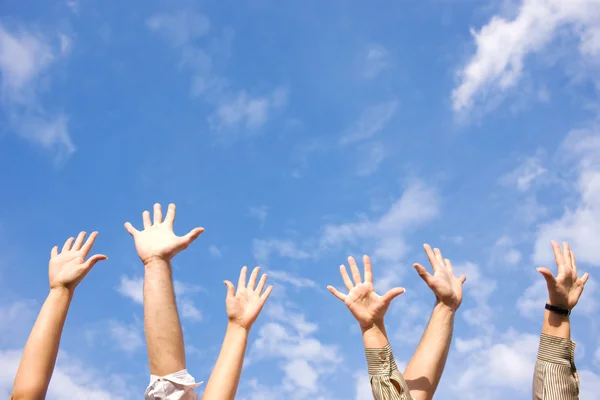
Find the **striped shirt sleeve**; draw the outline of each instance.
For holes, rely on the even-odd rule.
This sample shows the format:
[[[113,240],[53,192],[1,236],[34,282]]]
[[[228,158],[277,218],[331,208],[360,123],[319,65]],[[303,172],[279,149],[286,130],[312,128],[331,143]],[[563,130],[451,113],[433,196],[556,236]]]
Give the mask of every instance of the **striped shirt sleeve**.
[[[575,343],[568,339],[542,334],[540,340],[539,349],[535,368],[533,386],[533,400],[575,400],[579,399],[579,377],[574,362],[574,357]]]
[[[369,348],[365,349],[370,382],[373,394],[375,400],[413,400],[409,392],[408,387],[403,377],[399,371],[393,356],[390,344],[383,348]]]

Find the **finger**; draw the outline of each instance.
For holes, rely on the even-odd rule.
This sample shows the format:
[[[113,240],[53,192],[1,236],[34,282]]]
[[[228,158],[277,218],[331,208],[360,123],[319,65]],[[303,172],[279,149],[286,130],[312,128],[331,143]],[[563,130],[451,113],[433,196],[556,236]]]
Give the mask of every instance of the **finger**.
[[[260,279],[258,284],[256,288],[256,292],[259,294],[261,294],[264,289],[268,275],[267,274],[263,274]]]
[[[165,223],[169,223],[172,227],[174,224],[176,212],[176,207],[174,203],[170,203],[172,204],[169,204],[167,213],[165,219]]]
[[[234,286],[231,282],[226,280],[224,283],[226,285],[227,289],[227,297],[231,297],[235,296],[235,290]]]
[[[332,286],[327,286],[327,289],[336,297],[340,300],[344,302],[345,302],[346,296],[346,295],[339,291],[335,288]]]
[[[260,297],[264,304],[265,301],[266,303],[266,301],[270,295],[273,289],[273,287],[271,284],[266,290]]]
[[[462,285],[463,283],[464,285],[464,281],[465,282],[467,278],[465,274],[463,274],[458,278]]]
[[[131,236],[135,236],[135,235],[140,232],[135,228],[133,227],[131,223],[127,222],[124,225],[125,228]]]
[[[538,270],[536,271],[540,272],[546,281],[548,289],[553,291],[553,289],[556,284],[556,280],[554,276],[551,271],[546,268],[540,267],[536,269]]]
[[[425,282],[429,287],[429,285],[432,278],[432,277],[426,269],[426,268],[421,265],[417,263],[413,265],[413,266],[419,275]]]
[[[573,270],[575,276],[577,276],[578,270],[577,272],[577,268],[575,256],[573,251],[570,251],[569,255],[570,257],[571,266]]]
[[[260,270],[260,266],[259,268],[258,266],[254,268],[250,276],[247,287],[250,290],[254,291],[254,288],[256,284],[256,280],[259,272]]]
[[[354,282],[357,285],[363,282],[360,274],[360,272],[355,261],[353,257],[349,256],[351,257],[348,257],[348,261],[351,271]]]
[[[238,293],[243,289],[246,287],[246,281],[247,271],[247,267],[245,266],[243,266],[240,273],[238,282],[237,291]]]
[[[98,232],[92,232],[83,246],[82,246],[81,250],[83,253],[83,255],[84,259],[88,255],[92,248],[98,234]]]
[[[444,265],[444,260],[441,252],[438,247],[434,249],[434,255],[435,253],[436,260],[439,265]]]
[[[192,229],[188,234],[187,234],[182,238],[187,246],[193,242],[204,232],[204,228],[200,227]]]
[[[364,272],[364,276],[365,282],[373,283],[372,268],[370,258],[366,255],[363,256]]]
[[[54,246],[51,251],[51,258],[52,258],[58,255],[58,246]]]
[[[350,278],[344,265],[341,265],[340,268],[340,272],[345,285],[349,292],[351,290],[354,286]]]
[[[436,257],[433,250],[432,249],[429,244],[424,244],[424,248],[429,261],[432,267],[434,272],[437,270],[437,262]]]
[[[389,304],[396,297],[405,292],[405,289],[401,287],[397,287],[389,290],[383,297],[384,304]]]
[[[444,264],[446,267],[450,272],[453,276],[453,267],[451,261],[448,259],[444,259]]]
[[[584,285],[585,285],[589,278],[589,274],[587,272],[582,276],[581,280]]]
[[[145,210],[142,215],[144,229],[147,229],[151,227],[152,225],[151,218],[150,220],[150,215],[149,211]]]
[[[563,242],[563,259],[565,260],[565,264],[570,270],[571,266],[571,259],[570,255],[571,251],[568,243],[567,242]]]
[[[553,250],[554,251],[555,259],[558,269],[558,274],[562,274],[560,273],[563,272],[565,262],[561,253],[561,250],[559,244],[555,241],[551,241]]]
[[[86,274],[94,267],[97,262],[102,260],[106,260],[108,258],[104,255],[98,254],[91,256],[85,263],[84,266],[85,275]]]
[[[161,204],[157,203],[155,203],[154,206],[154,214],[153,223],[156,224],[162,223],[163,219],[162,208]]]
[[[70,237],[64,244],[64,245],[61,252],[65,252],[70,250],[73,243],[75,239],[76,238]]]
[[[83,231],[81,232],[80,232],[75,241],[73,245],[72,250],[80,250],[83,244],[86,234],[87,233]]]

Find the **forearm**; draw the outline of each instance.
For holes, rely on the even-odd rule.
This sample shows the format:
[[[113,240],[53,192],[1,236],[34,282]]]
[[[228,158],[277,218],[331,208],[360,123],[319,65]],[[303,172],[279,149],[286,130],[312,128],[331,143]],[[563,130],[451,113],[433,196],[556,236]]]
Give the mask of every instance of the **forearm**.
[[[383,320],[382,322],[373,324],[370,328],[366,329],[362,329],[362,333],[363,341],[365,349],[374,348],[383,348],[389,344],[389,342]]]
[[[148,352],[150,370],[153,375],[164,376],[185,369],[186,364],[182,329],[177,309],[173,284],[171,267],[169,263],[162,260],[153,260],[145,265],[144,292],[144,323]]]
[[[203,400],[233,400],[235,397],[241,374],[248,338],[248,331],[238,325],[229,323],[227,327],[226,333],[220,353],[203,395]]]
[[[26,344],[14,382],[12,396],[16,399],[44,399],[54,368],[59,348],[61,336],[73,293],[69,290],[64,288],[52,289],[42,307]]]
[[[571,337],[570,332],[570,320],[569,316],[565,316],[552,312],[548,310],[545,310],[544,315],[544,320],[542,328],[542,333],[553,336],[568,339]]]
[[[404,376],[410,389],[410,393],[415,400],[419,400],[432,399],[443,372],[448,354],[452,337],[455,311],[441,303],[436,303],[428,324],[417,348],[405,371]]]

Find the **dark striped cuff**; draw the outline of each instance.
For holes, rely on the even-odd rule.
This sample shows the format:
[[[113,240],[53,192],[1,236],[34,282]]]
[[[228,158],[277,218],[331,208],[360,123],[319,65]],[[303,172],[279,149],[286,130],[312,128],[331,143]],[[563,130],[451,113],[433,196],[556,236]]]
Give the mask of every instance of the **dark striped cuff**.
[[[574,364],[574,357],[575,343],[569,339],[557,337],[541,333],[538,355],[538,360],[556,364],[570,365]]]
[[[391,376],[392,372],[397,369],[397,367],[393,355],[391,346],[389,344],[382,348],[365,348],[369,376],[380,375],[386,375]]]

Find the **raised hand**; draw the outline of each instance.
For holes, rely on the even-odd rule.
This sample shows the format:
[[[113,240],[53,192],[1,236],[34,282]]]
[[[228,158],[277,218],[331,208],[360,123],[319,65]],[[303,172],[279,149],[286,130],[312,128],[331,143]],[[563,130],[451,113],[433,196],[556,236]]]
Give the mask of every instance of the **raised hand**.
[[[249,331],[252,325],[255,321],[260,313],[265,303],[272,291],[273,285],[264,290],[267,278],[266,274],[262,275],[257,286],[256,281],[261,267],[254,268],[246,285],[247,268],[245,265],[241,270],[238,283],[237,291],[235,291],[234,285],[229,281],[223,281],[227,287],[226,308],[229,321]]]
[[[585,283],[588,281],[589,274],[585,273],[580,279],[577,275],[577,267],[574,253],[571,250],[568,243],[563,242],[562,252],[560,245],[555,241],[551,241],[558,269],[558,273],[556,277],[546,268],[541,267],[537,268],[546,281],[548,290],[549,298],[548,303],[552,305],[566,308],[570,310],[575,307],[583,291]]]
[[[436,248],[432,250],[428,244],[424,244],[424,248],[434,273],[432,276],[427,269],[418,263],[414,264],[414,268],[420,276],[434,293],[437,300],[454,310],[458,309],[462,301],[462,286],[466,279],[466,275],[462,275],[458,278],[454,275],[452,265],[449,259],[444,259],[440,250]]]
[[[58,246],[54,246],[51,251],[51,257],[49,263],[49,281],[51,289],[60,288],[65,288],[73,291],[75,288],[88,273],[98,261],[108,259],[105,255],[95,254],[86,261],[85,260],[92,248],[98,233],[94,231],[84,243],[86,232],[80,232],[76,239],[72,237],[66,241],[60,253],[59,254]]]
[[[404,292],[404,288],[398,287],[390,289],[387,293],[381,296],[376,293],[373,284],[371,261],[368,256],[363,255],[364,271],[364,283],[362,280],[359,270],[353,257],[348,257],[348,261],[354,282],[354,284],[350,278],[344,265],[340,265],[340,272],[345,285],[349,292],[348,294],[344,294],[331,286],[327,286],[328,290],[335,296],[346,304],[352,314],[358,321],[362,329],[368,329],[375,324],[382,323],[386,312],[393,299]]]
[[[191,230],[189,233],[182,237],[176,236],[173,230],[176,212],[175,204],[170,204],[166,216],[163,221],[162,209],[160,204],[154,204],[154,217],[152,222],[149,211],[144,211],[142,215],[144,230],[140,232],[136,229],[128,222],[125,223],[125,228],[134,238],[136,249],[141,260],[146,264],[154,259],[158,259],[168,261],[181,251],[185,249],[203,233],[204,229],[200,227]]]

